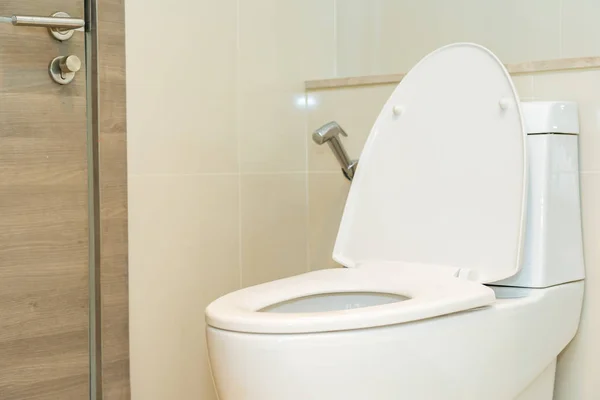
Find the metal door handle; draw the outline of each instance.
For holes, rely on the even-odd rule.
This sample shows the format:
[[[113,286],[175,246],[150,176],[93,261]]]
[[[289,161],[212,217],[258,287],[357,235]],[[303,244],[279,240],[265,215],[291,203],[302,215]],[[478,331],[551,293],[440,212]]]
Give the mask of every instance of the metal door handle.
[[[85,21],[82,19],[67,17],[55,17],[51,16],[47,17],[35,16],[12,16],[12,24],[17,26],[43,27],[57,29],[77,29],[85,26]]]
[[[73,18],[68,14],[64,12],[57,12],[49,16],[21,16],[15,15],[11,17],[11,23],[15,26],[38,27],[43,27],[48,28],[49,32],[58,40],[63,41],[67,40],[71,38],[75,30],[82,30],[85,26],[85,20],[78,18]]]

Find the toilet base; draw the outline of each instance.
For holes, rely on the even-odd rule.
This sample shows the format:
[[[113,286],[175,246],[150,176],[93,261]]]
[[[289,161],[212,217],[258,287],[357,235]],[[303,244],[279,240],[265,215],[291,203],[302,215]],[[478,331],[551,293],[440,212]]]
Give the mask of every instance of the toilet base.
[[[554,386],[556,370],[556,359],[551,363],[546,368],[527,389],[518,396],[515,400],[552,400],[554,391]]]
[[[301,334],[259,334],[228,331],[207,327],[207,336],[209,355],[216,388],[221,400],[362,400],[366,399],[389,400],[405,399],[418,400],[551,400],[557,356],[574,336],[578,326],[583,294],[583,282],[575,282],[549,288],[529,290],[523,297],[499,298],[493,306],[410,323],[357,330]]]

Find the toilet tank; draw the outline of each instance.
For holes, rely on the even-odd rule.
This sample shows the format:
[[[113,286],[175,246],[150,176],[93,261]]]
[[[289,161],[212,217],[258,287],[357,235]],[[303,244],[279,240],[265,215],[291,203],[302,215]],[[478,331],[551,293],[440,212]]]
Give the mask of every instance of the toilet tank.
[[[523,262],[521,271],[513,277],[494,283],[494,285],[541,288],[583,279],[585,274],[584,266],[581,219],[578,152],[578,137],[579,129],[577,104],[572,102],[523,102],[522,106],[525,126],[528,133],[527,140],[529,179],[526,229],[523,252]]]

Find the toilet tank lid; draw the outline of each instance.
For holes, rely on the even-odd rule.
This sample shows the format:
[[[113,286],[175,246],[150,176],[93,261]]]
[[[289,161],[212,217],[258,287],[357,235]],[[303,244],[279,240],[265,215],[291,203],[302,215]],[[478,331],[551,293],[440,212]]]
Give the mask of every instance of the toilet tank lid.
[[[430,265],[441,265],[468,270],[470,279],[485,283],[497,281],[515,275],[520,270],[525,216],[526,172],[525,134],[518,97],[508,72],[495,55],[478,44],[460,43],[438,49],[419,62],[400,83],[383,108],[373,127],[363,151],[350,191],[334,248],[334,259],[349,268],[372,262],[406,262]]]
[[[523,102],[521,103],[526,132],[530,134],[554,133],[567,134],[579,134],[580,130],[579,123],[577,103],[564,101],[536,101],[532,102]]]

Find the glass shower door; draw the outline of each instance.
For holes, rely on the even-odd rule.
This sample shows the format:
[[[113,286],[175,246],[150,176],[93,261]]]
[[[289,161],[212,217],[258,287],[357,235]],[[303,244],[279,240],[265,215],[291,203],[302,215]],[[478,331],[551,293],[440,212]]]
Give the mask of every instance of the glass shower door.
[[[47,399],[87,399],[93,391],[90,337],[90,303],[90,259],[90,212],[87,108],[85,34],[70,17],[84,18],[84,0],[0,0],[0,68],[0,400]],[[55,19],[32,19],[26,16],[50,17]],[[54,24],[54,29],[49,29],[43,24]]]

